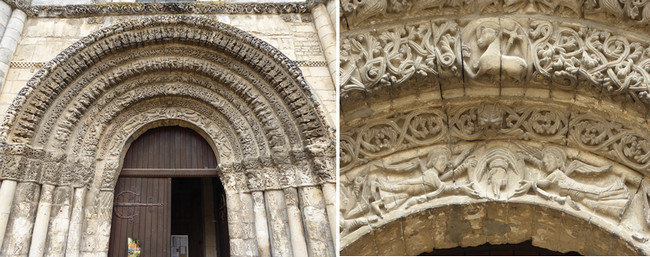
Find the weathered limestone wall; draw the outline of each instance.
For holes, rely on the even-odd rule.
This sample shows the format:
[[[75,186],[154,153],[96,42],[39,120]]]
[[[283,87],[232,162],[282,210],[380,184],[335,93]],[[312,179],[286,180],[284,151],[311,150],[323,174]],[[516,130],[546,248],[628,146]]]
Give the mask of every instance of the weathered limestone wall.
[[[318,33],[314,24],[311,14],[247,15],[202,15],[202,17],[210,18],[241,29],[267,42],[281,51],[293,61],[298,61],[298,65],[301,69],[305,78],[321,101],[333,120],[336,120],[335,89],[325,57],[320,45]],[[124,21],[138,18],[138,16],[114,16],[108,17],[71,18],[66,19],[56,18],[30,18],[26,20],[22,36],[19,41],[8,72],[6,82],[0,94],[0,112],[4,113],[9,105],[16,95],[25,84],[38,70],[45,63],[53,58],[67,47],[87,35],[102,28]]]

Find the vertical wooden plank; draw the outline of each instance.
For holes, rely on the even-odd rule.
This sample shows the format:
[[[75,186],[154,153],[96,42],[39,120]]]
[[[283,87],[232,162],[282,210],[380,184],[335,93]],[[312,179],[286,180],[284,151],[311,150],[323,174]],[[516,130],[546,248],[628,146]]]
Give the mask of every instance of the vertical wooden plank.
[[[191,142],[191,146],[192,150],[189,152],[191,160],[191,164],[190,164],[192,168],[196,168],[197,162],[197,147],[195,138],[194,134],[190,134],[188,135],[189,137]]]
[[[165,243],[166,242],[164,250],[165,250],[164,255],[165,256],[171,256],[171,215],[172,206],[171,197],[172,192],[171,187],[172,180],[171,178],[167,178],[166,188],[165,193],[166,191],[166,197],[165,204],[166,202],[165,219],[165,225],[164,223],[165,230],[164,234],[166,237]]]
[[[170,152],[173,150],[173,146],[174,142],[172,139],[172,135],[177,134],[174,132],[171,133],[167,133],[163,136],[165,136],[163,140],[165,143],[164,147],[160,147],[165,152],[164,156],[165,164],[164,162],[164,167],[171,167],[171,162],[173,159],[173,154]]]
[[[174,157],[174,164],[173,168],[178,168],[182,167],[179,158],[182,154],[181,149],[182,142],[181,139],[181,135],[180,133],[176,133],[174,136],[175,140],[176,140],[175,149],[176,153]]]
[[[148,225],[147,235],[146,239],[149,240],[148,249],[149,247],[148,252],[152,254],[155,242],[154,238],[152,238],[153,234],[152,235],[151,231],[156,224],[154,223],[152,218],[152,214],[149,209],[150,208],[145,208],[148,209],[144,211],[145,215],[142,216],[147,218],[146,219],[145,221]],[[147,182],[147,186],[148,186],[146,193],[147,196],[151,196],[153,191],[153,186],[152,184],[154,179],[153,178],[149,178]],[[146,197],[144,202],[147,203],[150,201],[148,201],[149,197]]]
[[[197,134],[195,138],[195,140],[197,143],[197,164],[196,168],[207,168],[205,154],[205,145],[207,144],[201,144],[201,141],[199,141],[204,139],[199,135]]]

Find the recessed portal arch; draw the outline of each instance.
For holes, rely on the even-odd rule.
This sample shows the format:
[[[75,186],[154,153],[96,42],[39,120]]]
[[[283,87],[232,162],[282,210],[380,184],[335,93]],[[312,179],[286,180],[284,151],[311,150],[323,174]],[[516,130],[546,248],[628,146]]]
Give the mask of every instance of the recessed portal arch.
[[[224,189],[217,172],[217,159],[208,142],[192,129],[178,126],[165,126],[155,127],[148,125],[149,129],[137,136],[125,156],[120,175],[116,187],[113,208],[109,256],[121,256],[127,249],[126,245],[128,237],[140,240],[142,252],[157,256],[170,256],[173,251],[191,251],[193,256],[229,256],[229,249],[227,211]],[[180,247],[173,247],[171,234],[188,236],[188,242]],[[169,121],[162,124],[174,124],[180,121]]]
[[[319,101],[295,64],[274,47],[240,30],[212,20],[188,16],[160,16],[129,21],[102,29],[80,40],[58,55],[33,77],[12,104],[0,132],[4,162],[3,185],[8,191],[18,190],[44,194],[64,194],[71,198],[40,198],[43,206],[59,205],[68,206],[68,210],[49,217],[47,207],[39,208],[36,217],[27,213],[12,213],[26,222],[32,231],[49,235],[30,241],[35,248],[43,247],[45,254],[88,255],[106,254],[108,250],[115,187],[124,156],[133,136],[156,126],[185,124],[199,132],[211,145],[219,161],[216,172],[223,183],[227,200],[230,231],[230,256],[264,255],[333,255],[334,148],[332,131],[323,116]],[[2,250],[9,251],[26,237],[11,236],[24,230],[12,222],[0,230],[0,237],[9,238]],[[49,245],[45,240],[65,242],[66,249]]]

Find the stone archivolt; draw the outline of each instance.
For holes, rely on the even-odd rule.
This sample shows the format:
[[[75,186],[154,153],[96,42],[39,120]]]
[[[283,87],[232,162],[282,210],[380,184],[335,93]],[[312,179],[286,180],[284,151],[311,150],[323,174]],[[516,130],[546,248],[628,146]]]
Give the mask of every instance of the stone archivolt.
[[[642,127],[635,127],[628,122],[607,119],[605,113],[585,113],[569,105],[540,103],[531,102],[527,103],[518,102],[512,103],[488,102],[464,104],[451,104],[440,108],[418,109],[410,112],[394,114],[389,117],[376,119],[354,128],[347,129],[341,132],[341,174],[353,168],[410,148],[438,144],[492,139],[537,141],[571,146],[593,152],[625,165],[646,175],[650,174],[650,146],[647,135]]]
[[[482,204],[492,202],[508,204],[528,204],[560,210],[574,216],[588,219],[591,223],[608,228],[618,226],[625,231],[618,235],[634,248],[633,254],[643,254],[648,250],[643,244],[648,240],[646,215],[637,215],[649,212],[647,191],[636,192],[644,178],[637,173],[622,167],[613,167],[611,163],[597,158],[584,158],[584,154],[574,149],[551,144],[541,145],[518,142],[493,141],[488,143],[472,143],[456,145],[452,148],[442,145],[418,149],[411,157],[392,162],[390,157],[366,164],[343,176],[341,180],[341,226],[343,250],[359,254],[360,247],[356,242],[373,230],[376,238],[382,237],[379,233],[391,222],[425,210],[439,208],[441,203]],[[462,234],[470,245],[486,243],[485,238],[472,240],[473,234]],[[419,244],[409,240],[410,233],[398,234],[407,244]],[[481,230],[489,235],[496,233],[488,227]],[[584,252],[586,248],[570,248],[564,250]],[[449,237],[454,232],[440,233],[440,237]],[[452,239],[445,239],[452,241],[450,247],[461,243]],[[557,246],[548,245],[549,249],[558,250]],[[443,244],[435,248],[446,248]],[[530,236],[520,240],[530,240]],[[515,242],[506,240],[500,243]]]
[[[6,2],[14,8],[19,8],[30,16],[43,17],[75,17],[98,16],[125,15],[141,15],[183,13],[216,14],[267,14],[300,13],[309,13],[311,8],[323,2],[319,0],[291,3],[287,2],[271,3],[224,3],[224,1],[215,1],[211,3],[186,2],[176,3],[117,3],[95,4],[86,4],[59,6],[55,5],[32,5],[20,0],[7,0]]]
[[[343,34],[341,49],[341,94],[343,99],[357,96],[360,92],[364,94],[387,90],[391,87],[399,87],[411,79],[426,76],[442,79],[449,77],[465,78],[466,83],[472,82],[494,87],[544,85],[551,83],[556,87],[566,90],[574,90],[579,85],[589,85],[595,93],[603,90],[612,95],[630,95],[630,101],[646,105],[650,103],[648,81],[650,81],[650,46],[646,37],[640,38],[606,28],[557,24],[543,18],[505,18],[480,18],[463,26],[447,19],[421,23],[385,27],[368,32],[352,31]]]
[[[643,30],[650,24],[650,4],[645,1],[585,0],[570,0],[566,1],[554,0],[549,1],[531,0],[514,0],[510,1],[498,0],[475,1],[453,0],[432,1],[420,0],[407,0],[393,1],[381,0],[377,1],[371,0],[345,0],[341,2],[342,14],[342,24],[344,28],[352,29],[365,26],[379,21],[394,20],[400,19],[406,16],[453,15],[489,14],[500,13],[514,14],[533,13],[575,18],[583,18],[598,21],[614,21],[624,27],[631,27]]]
[[[82,198],[88,191],[83,213],[62,218],[66,222],[86,224],[81,235],[74,231],[50,226],[49,231],[68,238],[70,248],[65,253],[78,251],[84,254],[99,254],[107,251],[110,230],[94,231],[96,227],[110,227],[114,186],[121,169],[121,162],[131,142],[152,127],[178,125],[193,128],[211,144],[219,162],[218,172],[229,198],[228,215],[242,216],[241,229],[253,229],[252,217],[241,210],[253,192],[256,201],[265,199],[261,192],[297,193],[301,202],[309,195],[311,202],[299,205],[324,219],[308,220],[306,230],[308,251],[312,254],[334,254],[325,205],[332,202],[330,191],[335,181],[333,138],[330,126],[326,123],[318,102],[296,65],[272,46],[238,29],[209,20],[185,16],[161,16],[153,18],[144,18],[105,28],[82,39],[65,50],[42,68],[20,92],[10,107],[0,130],[1,171],[0,178],[6,181],[19,181],[18,189],[22,191],[24,181],[61,188],[72,185]],[[230,239],[233,257],[257,251],[256,242],[262,243],[270,238],[241,238],[234,234]],[[285,241],[296,236],[276,231],[266,232],[276,243]],[[33,214],[12,213],[34,227]],[[21,237],[7,235],[5,245],[25,243]],[[51,243],[44,251],[54,254],[63,250]],[[9,222],[8,235],[18,231],[15,223]],[[9,247],[5,251],[28,251]],[[272,249],[259,249],[261,254]],[[328,193],[325,200],[321,188]]]
[[[606,227],[621,224],[627,232],[620,236],[636,249],[634,253],[647,253],[644,243],[650,238],[647,233],[648,196],[643,185],[650,171],[647,158],[650,154],[647,134],[642,128],[622,119],[609,119],[607,114],[594,111],[585,113],[583,109],[557,103],[552,104],[532,101],[496,101],[452,102],[439,107],[420,108],[410,111],[371,119],[341,131],[341,230],[343,252],[351,254],[361,250],[359,243],[370,230],[386,226],[397,219],[437,206],[441,203],[464,202],[476,203],[491,202],[523,203],[546,206],[566,211],[578,217],[592,217],[591,222]]]

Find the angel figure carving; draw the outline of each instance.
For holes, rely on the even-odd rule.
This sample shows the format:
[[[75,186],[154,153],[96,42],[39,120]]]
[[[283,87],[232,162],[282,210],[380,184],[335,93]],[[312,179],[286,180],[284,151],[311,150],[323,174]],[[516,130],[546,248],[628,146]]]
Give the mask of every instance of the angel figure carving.
[[[520,186],[516,191],[515,196],[522,195],[532,190],[538,195],[546,199],[550,200],[563,204],[567,204],[577,210],[581,209],[577,202],[595,211],[598,211],[620,219],[630,202],[630,194],[622,178],[616,177],[612,180],[610,185],[605,187],[583,183],[571,178],[571,174],[580,174],[592,176],[601,176],[610,169],[612,165],[598,166],[591,165],[575,159],[568,163],[566,152],[559,148],[552,146],[548,146],[541,150],[533,147],[521,145],[523,150],[518,152],[523,155],[524,160],[538,167],[546,175],[542,179],[521,181]]]
[[[416,204],[425,202],[438,196],[444,193],[455,193],[464,194],[476,198],[480,197],[478,193],[472,189],[472,184],[458,185],[452,182],[445,182],[441,181],[460,175],[476,164],[475,158],[469,155],[474,148],[465,149],[462,153],[452,160],[451,152],[446,147],[435,147],[429,151],[426,157],[419,157],[403,163],[395,164],[391,164],[375,163],[374,165],[385,171],[396,174],[410,175],[407,179],[391,182],[384,179],[377,180],[377,187],[373,192],[377,194],[377,197],[383,200],[383,206],[388,210],[395,209],[405,204],[407,209]],[[420,175],[411,175],[419,171]]]
[[[369,198],[372,196],[368,193],[369,185],[366,180],[366,176],[359,176],[349,183],[342,183],[341,190],[340,189],[341,194],[340,211],[341,215],[340,224],[341,233],[344,235],[366,224],[377,221],[381,217],[381,213],[379,210],[379,201]],[[375,214],[368,217],[366,215],[370,212]]]

